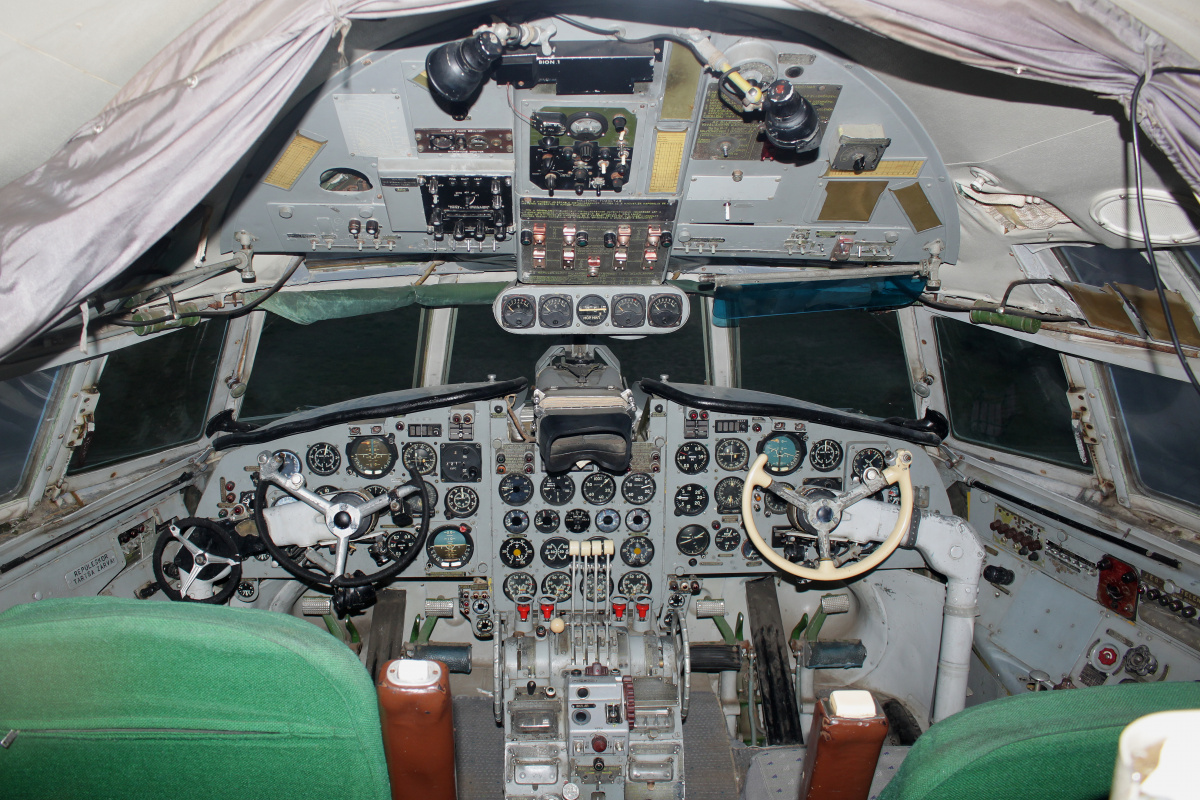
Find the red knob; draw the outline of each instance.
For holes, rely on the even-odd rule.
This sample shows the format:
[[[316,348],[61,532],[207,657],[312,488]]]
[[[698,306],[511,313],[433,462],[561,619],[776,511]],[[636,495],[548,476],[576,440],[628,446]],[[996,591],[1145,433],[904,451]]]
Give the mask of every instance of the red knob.
[[[544,621],[548,621],[554,616],[555,610],[555,600],[551,597],[543,597],[539,602],[540,611]]]
[[[532,601],[531,598],[525,597],[519,597],[517,600],[517,608],[520,619],[523,622],[528,620],[531,608]]]
[[[636,608],[638,615],[639,621],[645,621],[651,605],[649,597],[640,597],[636,602]]]
[[[606,751],[607,747],[607,740],[605,736],[598,734],[592,737],[591,743],[593,750],[598,753],[602,753]]]
[[[624,615],[626,612],[628,603],[627,598],[620,596],[614,596],[612,600],[612,608],[615,616],[618,621],[623,620]]]

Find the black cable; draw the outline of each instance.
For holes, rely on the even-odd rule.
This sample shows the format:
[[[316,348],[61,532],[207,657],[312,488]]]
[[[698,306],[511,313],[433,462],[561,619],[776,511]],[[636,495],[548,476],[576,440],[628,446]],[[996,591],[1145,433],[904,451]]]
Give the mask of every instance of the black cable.
[[[1055,278],[1029,278],[1015,281],[1009,284],[1001,300],[999,305],[1002,310],[1005,307],[1012,292],[1016,288],[1023,285],[1053,285],[1065,290],[1062,282]]]
[[[1049,314],[1022,309],[1002,308],[998,305],[965,306],[939,301],[929,295],[921,294],[917,299],[924,305],[937,310],[958,313],[968,313],[972,311],[983,311],[1006,314],[1012,316],[1032,319],[1044,322],[1063,323],[1076,323],[1085,324],[1086,320],[1070,316]]]
[[[1132,94],[1130,112],[1132,127],[1133,156],[1135,176],[1138,217],[1147,259],[1151,266],[1157,292],[1175,352],[1193,388],[1200,394],[1200,385],[1185,356],[1175,327],[1159,269],[1151,242],[1145,206],[1141,154],[1139,142],[1140,127],[1138,123],[1137,110],[1141,92],[1147,82],[1155,72],[1194,75],[1200,75],[1200,69],[1181,67],[1166,67],[1156,70],[1152,66],[1146,74],[1139,77]]]
[[[554,17],[584,31],[603,36],[613,36],[616,40],[624,43],[637,44],[661,40],[671,41],[686,47],[699,57],[695,47],[695,43],[684,37],[664,32],[645,37],[635,38],[626,37],[620,29],[608,30],[592,26],[561,14],[555,14]],[[702,62],[707,63],[707,61],[701,57]]]

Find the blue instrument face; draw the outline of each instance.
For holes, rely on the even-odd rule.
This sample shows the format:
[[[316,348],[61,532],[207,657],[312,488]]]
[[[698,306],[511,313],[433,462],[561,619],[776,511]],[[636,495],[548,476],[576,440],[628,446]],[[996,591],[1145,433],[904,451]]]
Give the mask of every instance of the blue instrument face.
[[[458,569],[464,566],[471,560],[474,548],[473,540],[469,534],[460,530],[460,526],[446,526],[436,531],[430,536],[427,548],[427,554],[432,562],[440,569]]]
[[[776,475],[785,475],[793,472],[801,466],[807,449],[806,444],[800,436],[789,432],[781,432],[771,436],[763,442],[761,452],[767,455],[767,462],[764,469],[769,473]]]

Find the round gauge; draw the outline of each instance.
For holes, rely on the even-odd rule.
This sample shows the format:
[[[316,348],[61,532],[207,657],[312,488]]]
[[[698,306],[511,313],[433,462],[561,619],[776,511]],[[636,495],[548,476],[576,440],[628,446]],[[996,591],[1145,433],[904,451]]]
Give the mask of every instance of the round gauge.
[[[785,475],[793,473],[802,465],[807,449],[805,440],[797,434],[789,432],[779,432],[768,437],[759,444],[758,452],[767,454],[767,461],[764,468],[767,473],[773,475]]]
[[[587,326],[596,326],[604,323],[608,316],[609,308],[607,301],[599,295],[589,294],[580,299],[576,304],[575,313],[579,322]]]
[[[649,512],[643,508],[635,508],[628,512],[626,516],[626,526],[631,532],[638,533],[642,532],[648,529],[651,519]]]
[[[584,110],[573,113],[568,117],[566,125],[568,134],[576,140],[593,141],[603,136],[608,131],[608,119],[601,114],[593,111]]]
[[[681,299],[675,294],[659,294],[651,297],[649,305],[649,323],[651,327],[665,328],[678,326],[684,313]]]
[[[721,514],[734,514],[740,512],[744,482],[742,478],[734,476],[730,476],[721,480],[716,486],[713,493],[717,512]]]
[[[309,448],[306,455],[306,463],[309,469],[314,475],[327,476],[334,474],[339,468],[341,464],[341,454],[334,445],[324,442],[318,442]]]
[[[731,552],[737,549],[741,541],[741,535],[739,531],[731,527],[725,527],[715,533],[714,540],[717,549],[722,552]]]
[[[603,572],[599,576],[594,572],[585,572],[580,582],[580,590],[586,602],[604,602],[612,592],[613,582],[610,577],[605,583]]]
[[[595,520],[597,529],[602,533],[610,533],[616,530],[620,526],[621,518],[621,514],[615,509],[610,508],[597,511]]]
[[[503,583],[502,588],[505,595],[510,601],[515,601],[517,597],[536,595],[538,588],[536,580],[526,572],[515,572],[506,577]]]
[[[408,554],[412,547],[416,544],[417,538],[416,531],[399,530],[387,534],[384,541],[387,552],[394,560],[399,560]]]
[[[445,514],[448,519],[459,517],[469,517],[475,514],[479,505],[479,498],[476,492],[468,486],[452,486],[445,495]]]
[[[638,571],[631,571],[624,574],[620,579],[618,583],[618,592],[630,598],[650,594],[652,590],[652,581],[646,573]]]
[[[679,531],[676,538],[677,549],[685,555],[694,557],[702,555],[708,549],[710,541],[710,535],[707,529],[700,525],[687,525]]]
[[[363,491],[367,493],[370,497],[375,498],[387,493],[387,489],[380,485],[376,484],[372,484],[364,487]]]
[[[537,511],[534,517],[534,524],[536,529],[542,533],[551,533],[559,528],[560,520],[558,513],[551,509],[542,509]]]
[[[584,509],[571,509],[564,514],[564,523],[567,530],[572,533],[582,533],[588,530],[591,521],[589,512]]]
[[[532,481],[525,475],[518,473],[513,473],[505,476],[500,482],[498,489],[500,497],[507,505],[520,506],[525,504],[532,498],[534,489]]]
[[[855,455],[851,463],[851,472],[854,477],[861,480],[863,474],[866,469],[873,467],[881,471],[886,468],[886,462],[884,454],[880,450],[873,448],[864,448]]]
[[[565,295],[556,294],[543,296],[538,303],[538,316],[541,327],[556,329],[568,327],[572,321],[572,310],[570,298]]]
[[[341,490],[337,487],[332,485],[323,485],[318,487],[314,490],[316,494],[323,495],[335,494]]]
[[[403,446],[402,461],[405,467],[422,475],[428,475],[433,473],[437,465],[437,457],[434,449],[431,445],[421,442],[411,442]]]
[[[411,516],[414,520],[419,519],[423,512],[424,506],[421,493],[413,493],[404,499],[403,505],[405,513]],[[427,501],[432,514],[436,508],[439,496],[437,488],[431,483],[426,482],[424,485],[424,499]]]
[[[529,328],[533,325],[535,317],[535,310],[533,298],[528,295],[512,295],[505,298],[501,305],[501,320],[503,325],[508,328],[519,329]]]
[[[698,484],[686,484],[676,491],[674,502],[675,511],[676,515],[691,516],[696,516],[704,512],[707,508],[709,500],[707,489]]]
[[[513,509],[506,513],[503,519],[503,525],[506,531],[510,533],[522,533],[529,528],[529,516],[525,511],[518,509]]]
[[[763,499],[764,505],[768,513],[781,514],[785,514],[789,505],[785,499],[766,489],[763,489]],[[795,489],[791,484],[784,482],[777,482],[777,485],[791,489]]]
[[[749,461],[749,449],[747,444],[739,439],[728,438],[719,440],[716,444],[715,451],[715,460],[722,469],[729,471],[744,470]]]
[[[546,566],[555,569],[565,568],[570,564],[571,558],[569,554],[569,541],[561,537],[552,537],[544,541],[540,549],[541,559]]]
[[[470,561],[473,555],[474,541],[468,532],[461,530],[462,526],[452,525],[439,528],[430,534],[426,548],[428,558],[435,567],[445,570],[461,569]]]
[[[741,553],[744,558],[749,561],[758,561],[762,560],[761,554],[758,551],[751,540],[748,537],[742,542]]]
[[[841,464],[843,457],[843,450],[840,444],[832,439],[822,439],[812,445],[809,456],[810,466],[815,470],[821,472],[829,472],[834,470]]]
[[[354,473],[365,478],[379,478],[385,476],[393,469],[396,459],[396,455],[393,445],[382,436],[362,436],[353,438],[346,448],[348,465]]]
[[[640,327],[645,324],[646,310],[645,299],[640,295],[627,294],[614,296],[612,307],[612,325],[617,328],[633,328]]]
[[[547,574],[543,579],[541,585],[541,594],[555,597],[559,603],[569,600],[572,594],[571,577],[565,572],[558,571]]]
[[[565,505],[573,499],[575,491],[575,483],[569,474],[564,473],[557,475],[547,475],[541,483],[540,490],[542,499],[549,504],[557,506]]]
[[[528,566],[533,561],[535,550],[530,540],[524,537],[518,536],[505,539],[500,548],[499,557],[503,564],[510,569],[522,569]]]
[[[614,479],[608,474],[601,472],[594,472],[587,476],[581,484],[581,493],[584,500],[593,505],[602,505],[608,503],[615,495],[616,487]]]
[[[709,450],[702,444],[694,441],[685,443],[679,447],[675,455],[675,465],[683,474],[694,475],[699,473],[706,468],[709,462]]]
[[[622,544],[619,551],[621,558],[626,565],[633,567],[643,567],[649,565],[655,554],[653,543],[649,537],[643,536],[633,536],[626,539]]]
[[[478,482],[482,474],[482,462],[481,445],[474,443],[446,443],[441,445],[441,480],[448,482]]]
[[[289,450],[282,449],[272,453],[273,457],[279,461],[278,471],[285,476],[297,474],[302,471],[302,464],[298,455],[294,452]]]
[[[634,472],[624,478],[621,488],[622,497],[629,503],[635,505],[643,505],[647,503],[653,498],[656,488],[655,481],[649,474]]]

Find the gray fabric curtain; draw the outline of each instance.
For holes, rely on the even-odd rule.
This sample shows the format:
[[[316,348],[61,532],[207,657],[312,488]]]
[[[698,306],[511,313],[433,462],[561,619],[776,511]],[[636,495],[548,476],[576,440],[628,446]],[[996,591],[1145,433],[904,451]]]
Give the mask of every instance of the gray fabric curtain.
[[[82,128],[44,165],[0,190],[0,356],[8,354],[118,275],[214,187],[282,108],[329,40],[354,19],[375,19],[479,5],[484,0],[227,0],[169,45],[123,88],[106,110]],[[1192,65],[1185,55],[1105,0],[984,0],[968,6],[966,0],[789,0],[741,0],[742,4],[798,8],[823,13],[904,42],[990,69],[1022,74],[1127,100],[1145,65]],[[1194,188],[1200,186],[1200,83],[1194,77],[1157,76],[1143,94],[1143,127]]]

